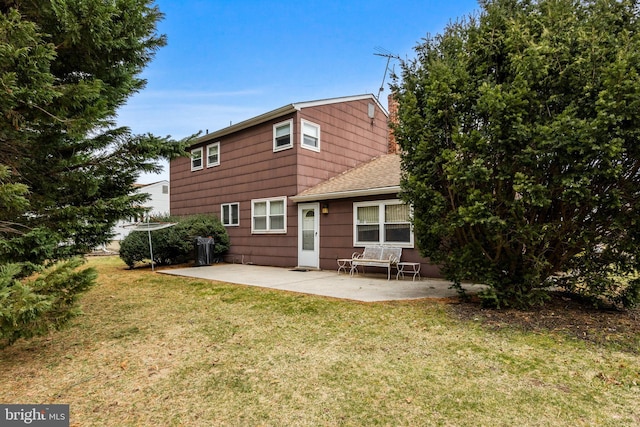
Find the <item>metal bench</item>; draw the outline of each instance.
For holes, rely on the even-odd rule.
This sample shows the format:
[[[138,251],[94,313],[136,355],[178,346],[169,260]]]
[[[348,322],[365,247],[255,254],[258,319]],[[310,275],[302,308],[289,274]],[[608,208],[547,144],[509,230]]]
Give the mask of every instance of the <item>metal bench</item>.
[[[400,260],[402,253],[402,248],[397,247],[375,246],[367,246],[362,253],[354,252],[352,256],[350,274],[353,275],[354,271],[357,272],[359,266],[366,267],[364,266],[386,267],[388,271],[388,281],[390,278],[391,268],[397,265]]]

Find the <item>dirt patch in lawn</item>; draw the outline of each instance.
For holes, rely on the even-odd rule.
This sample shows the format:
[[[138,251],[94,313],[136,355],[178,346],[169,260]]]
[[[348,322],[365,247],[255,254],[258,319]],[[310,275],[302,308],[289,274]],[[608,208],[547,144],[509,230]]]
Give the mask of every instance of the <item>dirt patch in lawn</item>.
[[[573,337],[581,340],[599,345],[606,345],[622,351],[640,354],[640,309],[618,310],[597,309],[586,302],[578,300],[562,293],[552,293],[551,298],[544,306],[528,310],[503,309],[499,310],[483,308],[477,299],[461,301],[451,304],[451,309],[460,320],[479,322],[488,327],[497,330],[505,328],[513,328],[531,332],[553,332]]]

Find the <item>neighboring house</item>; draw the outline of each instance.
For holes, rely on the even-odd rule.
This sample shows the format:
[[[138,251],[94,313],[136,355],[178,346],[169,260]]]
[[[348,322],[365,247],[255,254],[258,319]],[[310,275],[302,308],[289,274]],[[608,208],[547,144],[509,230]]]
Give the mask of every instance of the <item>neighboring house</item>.
[[[437,274],[437,270],[427,264],[415,248],[410,222],[410,208],[398,200],[400,180],[400,162],[395,143],[389,136],[388,114],[372,94],[291,104],[198,138],[190,148],[191,157],[175,159],[170,163],[171,195],[171,212],[174,216],[213,212],[220,217],[229,234],[231,245],[226,261],[286,267],[337,268],[337,258],[350,258],[353,252],[362,250],[365,245],[380,244],[404,247],[402,261],[421,262],[424,274]]]
[[[144,203],[143,208],[147,211],[145,215],[139,218],[130,218],[127,220],[119,221],[114,228],[115,235],[113,238],[114,242],[118,243],[124,239],[132,228],[127,226],[133,223],[143,221],[149,217],[168,216],[170,212],[170,185],[168,180],[164,180],[149,184],[135,184],[133,194],[141,194],[145,193],[149,195],[149,199]]]

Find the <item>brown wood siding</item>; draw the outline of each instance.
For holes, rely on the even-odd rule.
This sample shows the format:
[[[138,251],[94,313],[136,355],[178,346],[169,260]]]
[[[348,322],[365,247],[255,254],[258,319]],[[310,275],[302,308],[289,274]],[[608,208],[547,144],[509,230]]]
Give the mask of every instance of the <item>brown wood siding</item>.
[[[237,232],[229,230],[229,234],[231,242],[231,248],[224,258],[226,262],[239,263],[285,267],[295,267],[297,259],[297,246],[291,246],[291,234],[285,235],[280,234],[276,235],[257,234],[252,235],[242,232],[236,228]]]
[[[354,252],[362,252],[363,248],[354,246],[353,230],[353,203],[390,199],[394,197],[380,197],[373,198],[344,199],[321,201],[320,203],[328,203],[330,213],[321,215],[320,222],[320,268],[326,270],[337,269],[337,258],[350,258]],[[428,260],[421,256],[417,248],[403,248],[401,260],[405,262],[417,262],[421,264],[421,276],[426,277],[441,277],[441,273],[438,267],[430,264]]]
[[[171,213],[177,215],[185,215],[203,212],[212,212],[219,213],[221,203],[244,202],[254,199],[294,195],[296,187],[296,164],[295,147],[273,153],[273,124],[291,118],[284,117],[276,121],[242,131],[211,142],[220,142],[220,165],[195,171],[190,171],[190,159],[183,158],[172,161],[170,174],[172,182]],[[203,143],[204,148],[209,143]]]
[[[298,193],[330,178],[388,152],[388,141],[387,118],[383,111],[376,107],[374,120],[368,118],[368,104],[373,102],[368,100],[360,100],[346,103],[331,104],[304,109],[300,113],[300,118],[320,125],[320,152],[304,149],[298,150]]]
[[[227,228],[231,243],[231,249],[225,258],[231,262],[240,262],[279,266],[293,266],[297,257],[297,241],[296,237],[297,219],[296,205],[287,198],[287,234],[251,234],[251,200],[262,199],[296,195],[296,175],[295,134],[297,127],[294,122],[294,147],[273,153],[273,124],[282,122],[295,117],[291,115],[214,140],[201,144],[204,147],[215,142],[220,142],[220,165],[216,166],[195,171],[190,171],[190,158],[172,160],[170,174],[172,182],[171,211],[172,215],[188,215],[198,213],[211,213],[221,217],[221,204],[232,203],[239,203],[239,226],[231,226]]]
[[[187,215],[201,213],[212,213],[220,217],[221,203],[239,203],[240,225],[227,227],[232,245],[225,261],[289,267],[297,265],[298,250],[297,229],[297,205],[288,198],[303,190],[385,153],[387,149],[387,117],[377,106],[373,125],[367,115],[369,100],[359,100],[304,108],[300,111],[197,145],[203,147],[203,170],[190,171],[190,158],[175,159],[170,163],[171,191],[171,215]],[[251,234],[251,200],[287,196],[287,234]],[[293,148],[273,153],[273,124],[293,119]],[[300,125],[303,118],[320,126],[320,152],[300,148]],[[220,141],[220,166],[206,168],[206,145]],[[329,267],[330,251],[321,262],[325,268],[334,268],[335,262]],[[350,257],[352,241],[349,237],[349,247],[344,247]],[[341,241],[336,241],[334,251],[341,246]]]

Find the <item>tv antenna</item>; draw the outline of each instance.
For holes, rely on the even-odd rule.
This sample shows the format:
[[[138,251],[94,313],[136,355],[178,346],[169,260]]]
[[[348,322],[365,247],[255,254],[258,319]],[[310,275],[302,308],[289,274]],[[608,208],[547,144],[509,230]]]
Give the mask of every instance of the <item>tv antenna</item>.
[[[395,59],[400,60],[400,57],[381,47],[378,46],[373,49],[377,52],[373,55],[379,56],[386,57],[387,61],[383,78],[382,82],[377,95],[378,101],[381,94],[384,90],[384,84],[386,79],[387,73],[389,70],[389,64],[391,59]]]

